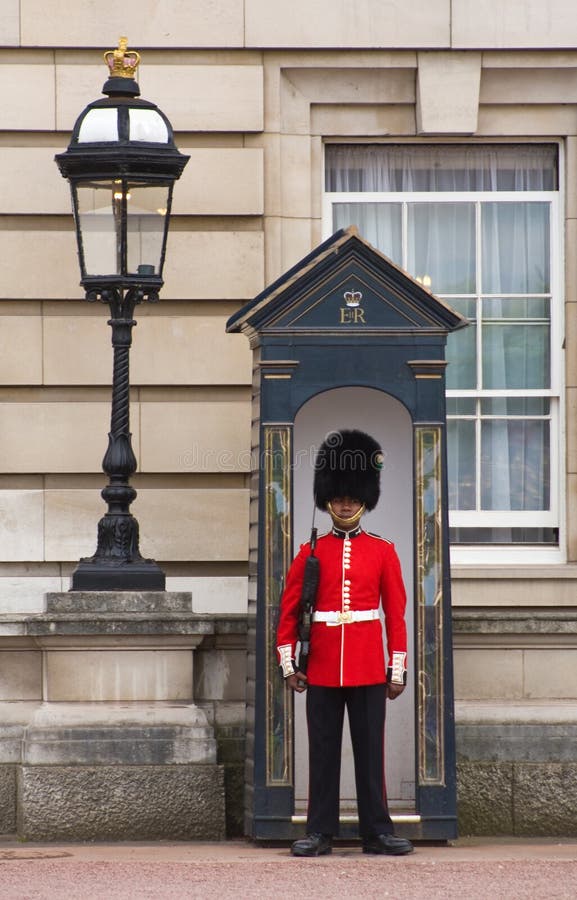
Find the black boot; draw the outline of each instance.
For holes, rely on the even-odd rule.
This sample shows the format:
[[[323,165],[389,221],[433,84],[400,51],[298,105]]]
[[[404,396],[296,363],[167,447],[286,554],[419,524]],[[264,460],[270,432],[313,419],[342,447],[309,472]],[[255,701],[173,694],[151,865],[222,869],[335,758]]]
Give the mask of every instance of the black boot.
[[[313,857],[330,854],[332,851],[332,836],[319,833],[307,834],[305,838],[295,841],[291,848],[291,855],[299,857]]]
[[[363,853],[385,855],[404,855],[412,852],[414,848],[410,841],[406,839],[398,837],[392,834],[379,834],[363,840]]]

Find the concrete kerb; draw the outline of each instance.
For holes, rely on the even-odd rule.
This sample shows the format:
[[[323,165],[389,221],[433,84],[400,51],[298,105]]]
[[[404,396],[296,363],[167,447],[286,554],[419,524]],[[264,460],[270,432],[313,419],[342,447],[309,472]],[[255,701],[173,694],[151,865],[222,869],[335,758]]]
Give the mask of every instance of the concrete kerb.
[[[24,842],[10,835],[0,835],[0,859],[55,858],[59,856],[89,861],[151,860],[171,862],[175,861],[266,862],[294,861],[290,854],[290,844],[260,844],[248,840],[224,841],[175,842],[169,841],[110,842],[77,843],[73,842]],[[428,860],[440,862],[556,859],[577,861],[577,838],[523,838],[507,837],[493,838],[471,837],[445,843],[420,842],[415,844],[415,853],[402,859],[408,864]],[[363,859],[359,843],[335,841],[332,856],[342,859]]]

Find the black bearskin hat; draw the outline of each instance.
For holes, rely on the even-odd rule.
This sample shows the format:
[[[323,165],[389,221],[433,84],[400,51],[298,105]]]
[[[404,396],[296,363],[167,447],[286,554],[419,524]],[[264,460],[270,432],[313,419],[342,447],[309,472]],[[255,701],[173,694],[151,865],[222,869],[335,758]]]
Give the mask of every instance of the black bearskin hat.
[[[315,461],[314,490],[315,503],[319,509],[326,510],[327,503],[337,497],[350,497],[359,500],[369,512],[376,506],[380,495],[380,474],[383,464],[383,457],[381,447],[371,436],[358,430],[341,430],[330,433],[320,447]]]

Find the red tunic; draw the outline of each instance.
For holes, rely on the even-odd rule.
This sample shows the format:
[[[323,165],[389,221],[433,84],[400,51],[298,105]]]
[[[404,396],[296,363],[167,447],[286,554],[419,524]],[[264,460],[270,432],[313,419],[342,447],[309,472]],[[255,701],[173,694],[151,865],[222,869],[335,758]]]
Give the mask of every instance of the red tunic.
[[[384,612],[389,662],[406,658],[407,642],[405,619],[406,598],[399,560],[393,544],[359,529],[352,538],[343,538],[332,532],[319,537],[315,553],[319,560],[320,574],[315,611],[340,612],[378,609],[380,604]],[[360,686],[385,682],[386,676],[381,619],[377,618],[370,621],[355,621],[334,625],[319,621],[312,623],[307,675],[309,684],[330,687]],[[299,607],[305,562],[310,553],[309,543],[302,545],[288,572],[281,603],[277,637],[277,646],[294,658],[298,636]],[[283,654],[279,648],[279,662]]]

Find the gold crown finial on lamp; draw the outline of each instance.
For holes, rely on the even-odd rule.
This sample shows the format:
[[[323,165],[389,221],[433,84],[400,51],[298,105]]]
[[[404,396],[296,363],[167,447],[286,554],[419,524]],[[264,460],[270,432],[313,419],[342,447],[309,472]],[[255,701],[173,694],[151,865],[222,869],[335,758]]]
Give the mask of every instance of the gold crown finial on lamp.
[[[103,55],[110,72],[110,78],[116,78],[117,77],[134,79],[137,68],[140,62],[140,54],[136,51],[127,49],[128,42],[126,37],[119,37],[118,49],[106,51]]]

